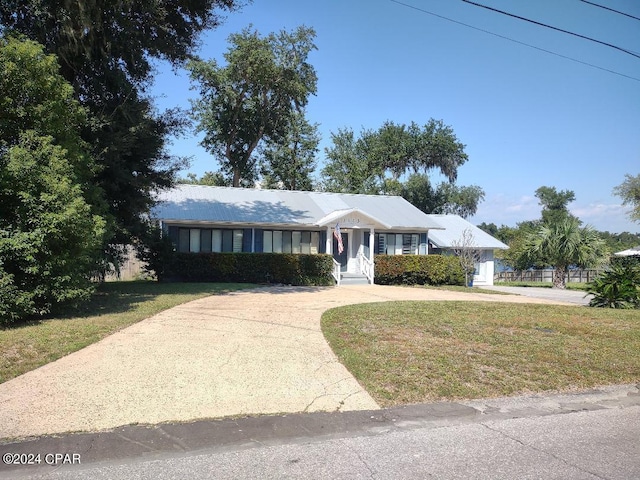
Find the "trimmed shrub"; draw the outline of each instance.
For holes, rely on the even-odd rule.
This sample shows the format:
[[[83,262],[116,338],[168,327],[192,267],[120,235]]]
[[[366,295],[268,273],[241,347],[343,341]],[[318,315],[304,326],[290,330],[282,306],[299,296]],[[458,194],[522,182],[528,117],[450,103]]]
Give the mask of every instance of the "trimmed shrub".
[[[330,285],[334,283],[331,274],[333,266],[331,255],[290,254],[268,253],[174,253],[168,261],[163,270],[163,279],[167,281],[222,282],[275,283],[298,285]]]
[[[458,258],[454,256],[434,255],[375,255],[375,280],[376,284],[397,285],[464,285],[464,274]]]

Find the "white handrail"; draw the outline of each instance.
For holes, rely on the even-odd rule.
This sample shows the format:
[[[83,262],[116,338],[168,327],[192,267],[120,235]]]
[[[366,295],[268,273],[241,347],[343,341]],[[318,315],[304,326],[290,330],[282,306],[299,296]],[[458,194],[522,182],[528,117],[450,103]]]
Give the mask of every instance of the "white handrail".
[[[370,284],[374,284],[374,266],[373,262],[362,253],[357,254],[359,258],[360,272],[366,276]]]
[[[339,262],[338,263],[335,259],[331,259],[333,260],[333,268],[332,275],[336,281],[338,286],[340,285],[341,281],[341,275],[340,270],[341,272],[341,266]]]

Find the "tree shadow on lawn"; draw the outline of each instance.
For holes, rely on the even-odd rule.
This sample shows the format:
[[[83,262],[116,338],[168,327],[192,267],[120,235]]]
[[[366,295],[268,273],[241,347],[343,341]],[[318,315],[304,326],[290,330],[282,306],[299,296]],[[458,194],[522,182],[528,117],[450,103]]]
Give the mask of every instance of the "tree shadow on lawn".
[[[68,305],[62,307],[55,312],[41,317],[32,318],[1,328],[0,330],[13,330],[39,324],[47,320],[73,318],[79,318],[124,313],[135,309],[138,304],[151,301],[162,295],[182,295],[221,294],[254,287],[256,285],[248,284],[213,283],[166,283],[142,280],[144,281],[129,281],[107,282],[99,284],[88,302],[75,306]]]

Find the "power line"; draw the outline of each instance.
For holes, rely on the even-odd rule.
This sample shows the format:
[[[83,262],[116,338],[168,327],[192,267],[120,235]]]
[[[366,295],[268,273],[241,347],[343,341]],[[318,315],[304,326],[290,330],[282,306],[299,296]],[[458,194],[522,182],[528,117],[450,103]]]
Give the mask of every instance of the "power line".
[[[462,0],[463,2],[489,10],[498,13],[537,25],[584,39],[618,50],[640,59],[640,55],[637,54],[631,51],[618,46],[583,35],[546,24],[520,16],[501,10],[478,3],[468,0]]]
[[[592,2],[585,0],[580,0],[581,2],[589,4],[600,8],[614,12],[631,18],[633,19],[640,20],[640,18],[634,16],[627,13],[623,12]]]
[[[443,16],[397,0],[389,0],[392,2],[441,19],[460,25],[518,44],[540,51],[565,59],[587,66],[630,79],[636,81],[640,82],[640,78],[638,78],[621,73],[583,61],[545,49],[508,37],[486,30]]]

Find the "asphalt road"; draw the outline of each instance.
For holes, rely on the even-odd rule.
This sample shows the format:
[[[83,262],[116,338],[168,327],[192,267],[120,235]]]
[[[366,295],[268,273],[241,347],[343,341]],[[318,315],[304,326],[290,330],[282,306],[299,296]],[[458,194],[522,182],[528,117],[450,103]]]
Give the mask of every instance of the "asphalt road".
[[[80,454],[85,461],[80,464],[41,469],[26,468],[0,469],[0,478],[92,479],[268,479],[293,478],[316,479],[368,478],[385,479],[631,479],[640,478],[640,392],[636,386],[621,386],[575,395],[518,397],[503,399],[419,405],[369,412],[321,413],[225,420],[172,426],[131,427],[110,432],[43,439],[0,447],[1,452],[55,451]],[[113,451],[102,448],[111,435],[113,439]]]

